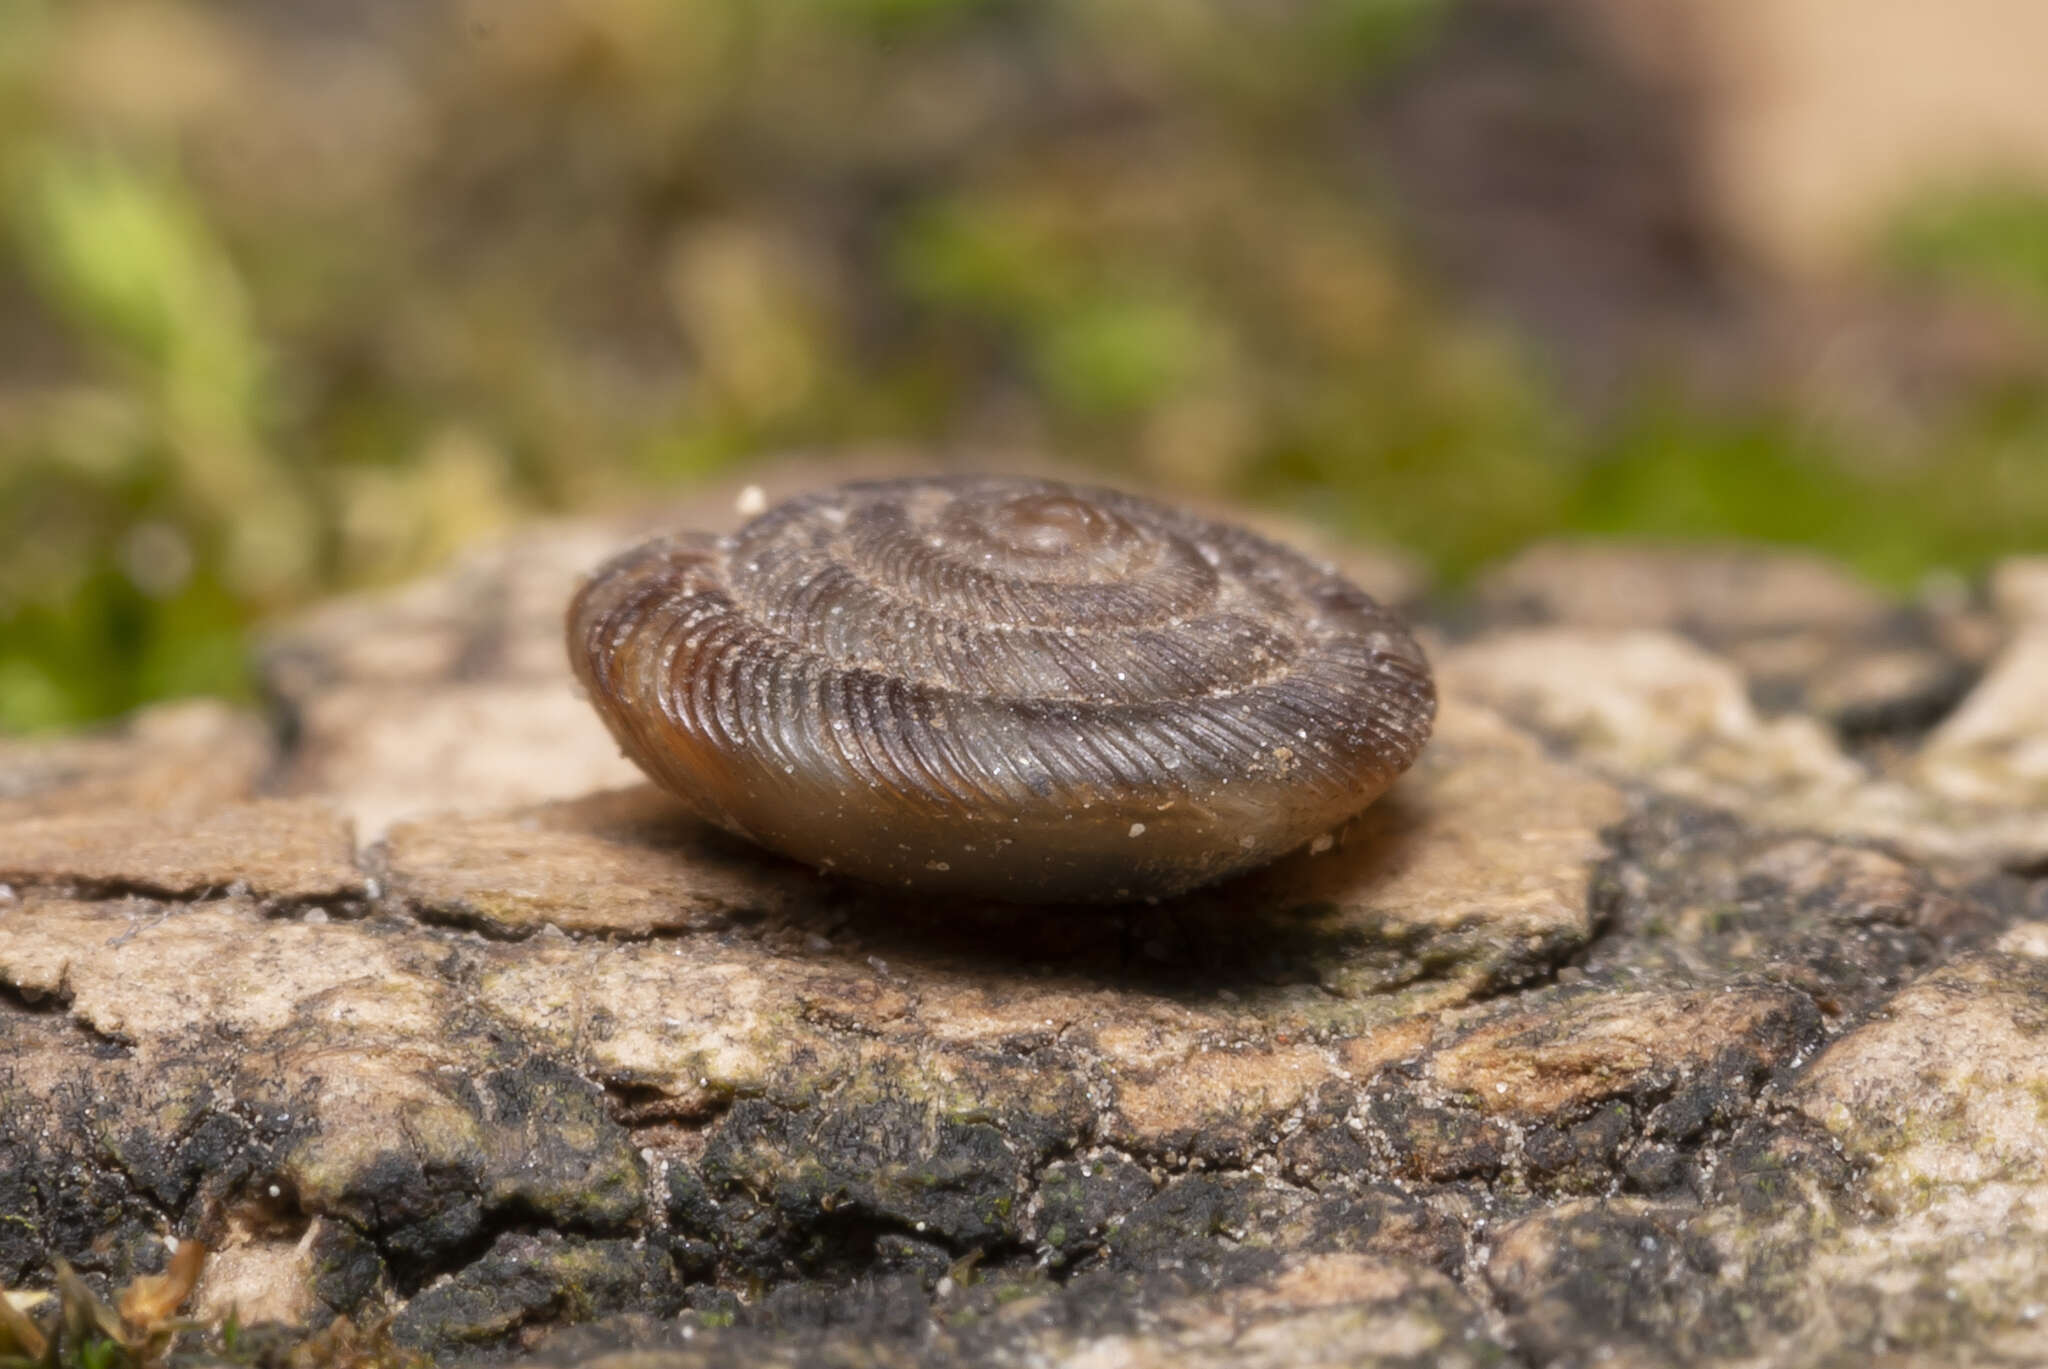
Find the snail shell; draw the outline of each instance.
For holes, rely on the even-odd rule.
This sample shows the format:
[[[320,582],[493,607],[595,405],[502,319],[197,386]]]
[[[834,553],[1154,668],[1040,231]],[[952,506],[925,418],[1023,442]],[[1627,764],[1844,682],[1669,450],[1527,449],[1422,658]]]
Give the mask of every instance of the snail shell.
[[[1094,901],[1172,895],[1266,862],[1339,823],[1375,799],[1414,759],[1429,736],[1436,696],[1424,654],[1396,617],[1338,575],[1249,532],[1115,491],[1018,478],[946,477],[849,484],[773,507],[729,538],[687,533],[647,543],[603,566],[575,597],[568,614],[569,655],[593,702],[630,758],[707,820],[794,858],[873,881],[1029,901]]]

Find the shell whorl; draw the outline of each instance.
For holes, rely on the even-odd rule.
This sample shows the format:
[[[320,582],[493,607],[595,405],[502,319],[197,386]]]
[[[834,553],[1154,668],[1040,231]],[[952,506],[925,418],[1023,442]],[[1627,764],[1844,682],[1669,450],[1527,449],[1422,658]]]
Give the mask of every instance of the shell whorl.
[[[1399,620],[1341,577],[1251,533],[1114,491],[1025,479],[943,477],[854,484],[801,497],[770,510],[729,538],[684,534],[643,545],[602,567],[570,605],[569,655],[592,700],[629,756],[706,819],[799,859],[880,881],[1035,901],[1164,897],[1270,860],[1365,807],[1413,760],[1428,737],[1436,698],[1424,656]]]

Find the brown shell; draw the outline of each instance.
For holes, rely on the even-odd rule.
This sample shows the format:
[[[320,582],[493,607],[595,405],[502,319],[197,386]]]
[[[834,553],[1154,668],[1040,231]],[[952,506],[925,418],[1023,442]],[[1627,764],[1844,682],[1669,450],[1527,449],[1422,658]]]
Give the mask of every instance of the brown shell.
[[[962,477],[859,483],[803,496],[772,509],[729,538],[687,533],[645,544],[603,566],[570,605],[569,654],[595,705],[629,757],[709,821],[808,863],[891,884],[1031,901],[1095,901],[1171,895],[1269,861],[1358,812],[1411,764],[1430,733],[1436,696],[1425,657],[1398,619],[1340,576],[1254,534],[1119,492],[1026,479]]]

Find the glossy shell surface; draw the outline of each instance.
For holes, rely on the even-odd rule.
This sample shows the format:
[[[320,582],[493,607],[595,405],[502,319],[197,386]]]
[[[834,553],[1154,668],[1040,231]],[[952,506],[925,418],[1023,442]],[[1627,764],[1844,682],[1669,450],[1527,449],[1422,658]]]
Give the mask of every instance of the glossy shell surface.
[[[1266,862],[1338,824],[1372,801],[1413,761],[1429,735],[1436,697],[1424,656],[1399,619],[1334,572],[1254,534],[1116,491],[1026,479],[945,477],[854,484],[803,496],[769,510],[729,538],[687,533],[647,543],[601,567],[570,605],[569,655],[593,702],[630,758],[708,821],[810,864],[887,884],[1024,901],[1099,901],[1170,896]]]

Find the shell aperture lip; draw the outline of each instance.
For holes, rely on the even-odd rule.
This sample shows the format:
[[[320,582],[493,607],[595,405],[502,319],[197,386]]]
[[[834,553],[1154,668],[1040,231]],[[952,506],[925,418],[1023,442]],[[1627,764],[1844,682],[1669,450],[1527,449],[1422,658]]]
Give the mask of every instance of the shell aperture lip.
[[[1325,832],[1371,802],[1413,761],[1430,734],[1436,694],[1424,655],[1397,617],[1334,572],[1255,534],[1114,490],[1020,478],[957,476],[857,483],[807,494],[768,510],[729,538],[687,533],[650,542],[607,563],[569,607],[569,655],[595,706],[630,758],[704,818],[799,860],[885,884],[1041,903],[1170,896],[1263,863]]]

